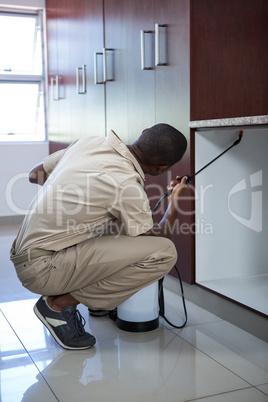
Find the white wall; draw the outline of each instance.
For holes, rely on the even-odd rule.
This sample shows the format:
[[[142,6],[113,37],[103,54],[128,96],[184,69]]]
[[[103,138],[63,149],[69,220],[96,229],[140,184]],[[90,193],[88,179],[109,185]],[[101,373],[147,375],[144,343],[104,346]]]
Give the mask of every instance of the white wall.
[[[0,169],[1,173],[0,178],[0,187],[1,191],[0,196],[0,217],[6,216],[23,215],[29,204],[37,192],[39,186],[28,183],[28,174],[32,167],[44,159],[48,154],[48,142],[36,143],[13,143],[0,143]],[[20,8],[27,7],[36,9],[45,8],[45,0],[0,0],[0,7],[11,7],[16,6]]]
[[[233,148],[213,164],[196,176],[196,188],[198,199],[196,203],[196,220],[199,225],[199,232],[196,237],[196,279],[197,283],[204,281],[267,273],[268,249],[268,237],[267,228],[268,218],[267,209],[268,187],[267,179],[268,169],[268,160],[267,156],[268,144],[268,128],[248,128],[244,128],[244,135],[241,143]],[[196,171],[226,149],[238,138],[239,129],[215,129],[196,132],[195,139],[195,155]]]
[[[0,190],[0,217],[5,216],[24,215],[31,201],[37,193],[39,186],[29,182],[28,177],[29,171],[38,163],[42,161],[47,156],[49,151],[47,142],[43,142],[39,143],[0,143]]]

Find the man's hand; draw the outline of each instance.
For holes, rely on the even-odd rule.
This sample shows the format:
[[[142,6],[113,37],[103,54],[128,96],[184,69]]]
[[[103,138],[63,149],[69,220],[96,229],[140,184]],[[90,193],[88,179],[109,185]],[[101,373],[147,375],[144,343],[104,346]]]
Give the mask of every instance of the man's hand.
[[[169,187],[168,185],[168,190],[172,190],[172,192],[170,196],[170,199],[177,200],[178,203],[179,199],[184,193],[187,188],[187,183],[186,185],[187,180],[187,176],[186,176],[182,178],[182,179],[179,183],[178,180],[173,180],[171,181]],[[176,179],[180,177],[182,176],[177,176]]]
[[[41,162],[33,168],[30,172],[29,177],[29,181],[36,184],[43,185],[47,179],[48,176],[43,167],[43,162]]]
[[[167,190],[173,190],[169,198],[169,203],[163,218],[159,224],[154,224],[153,228],[149,231],[145,233],[145,235],[166,237],[167,238],[172,239],[176,227],[175,223],[178,217],[179,211],[179,202],[187,187],[186,181],[188,180],[186,175],[180,182],[173,180]]]

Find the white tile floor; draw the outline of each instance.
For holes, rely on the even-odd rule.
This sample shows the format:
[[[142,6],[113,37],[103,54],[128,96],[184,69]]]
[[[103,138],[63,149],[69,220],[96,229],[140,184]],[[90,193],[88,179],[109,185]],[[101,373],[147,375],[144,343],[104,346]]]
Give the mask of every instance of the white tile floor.
[[[78,307],[86,320],[86,329],[95,335],[98,340],[94,348],[83,351],[66,351],[56,343],[42,324],[35,316],[32,309],[38,296],[30,293],[20,286],[8,257],[8,253],[14,234],[10,228],[4,228],[0,233],[0,279],[0,400],[4,402],[43,402],[58,401],[65,402],[96,401],[137,402],[143,401],[164,402],[194,401],[223,402],[229,401],[250,402],[268,401],[268,349],[266,343],[229,323],[187,301],[188,325],[182,330],[177,330],[171,327],[162,320],[159,328],[151,332],[135,334],[119,330],[114,322],[105,317],[99,318],[88,317],[87,309],[83,306]],[[165,291],[167,317],[179,324],[183,317],[180,297],[169,291]]]

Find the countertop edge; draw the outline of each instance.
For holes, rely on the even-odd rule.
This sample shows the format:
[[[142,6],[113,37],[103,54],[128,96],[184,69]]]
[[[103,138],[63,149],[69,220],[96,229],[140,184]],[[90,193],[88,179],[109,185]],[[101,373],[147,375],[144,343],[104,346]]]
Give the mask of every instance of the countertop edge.
[[[240,126],[253,125],[261,125],[268,124],[268,115],[262,115],[260,116],[250,116],[246,117],[228,118],[218,119],[206,120],[190,121],[189,123],[189,127],[192,128],[196,128],[217,127]]]

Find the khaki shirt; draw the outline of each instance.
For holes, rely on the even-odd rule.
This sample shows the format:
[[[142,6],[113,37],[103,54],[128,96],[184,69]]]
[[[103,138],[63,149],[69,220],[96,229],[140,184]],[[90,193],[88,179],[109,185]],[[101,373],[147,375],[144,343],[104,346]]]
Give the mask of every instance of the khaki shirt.
[[[144,190],[144,174],[139,164],[123,142],[112,131],[107,138],[99,137],[90,137],[77,140],[66,149],[55,153],[45,158],[43,166],[49,177],[32,202],[22,224],[15,243],[15,253],[19,254],[31,249],[38,248],[57,251],[100,235],[104,232],[108,223],[115,222],[123,226],[125,234],[129,236],[137,236],[151,229],[153,225],[152,214],[147,196]]]

